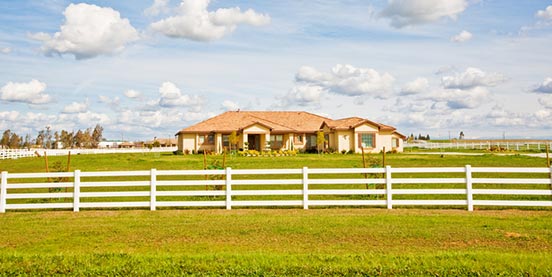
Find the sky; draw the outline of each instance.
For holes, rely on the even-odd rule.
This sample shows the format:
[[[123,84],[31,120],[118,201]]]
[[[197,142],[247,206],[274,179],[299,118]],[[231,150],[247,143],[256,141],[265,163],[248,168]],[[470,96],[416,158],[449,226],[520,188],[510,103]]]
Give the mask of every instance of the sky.
[[[100,123],[106,139],[147,140],[156,137],[172,137],[181,129],[229,110],[280,110],[305,111],[336,119],[356,116],[396,127],[403,134],[428,134],[433,138],[455,138],[462,131],[466,138],[552,138],[552,1],[486,0],[382,0],[378,1],[328,0],[233,1],[229,0],[138,0],[130,1],[0,0],[0,129],[31,136],[48,126],[53,130],[74,130],[91,128]]]

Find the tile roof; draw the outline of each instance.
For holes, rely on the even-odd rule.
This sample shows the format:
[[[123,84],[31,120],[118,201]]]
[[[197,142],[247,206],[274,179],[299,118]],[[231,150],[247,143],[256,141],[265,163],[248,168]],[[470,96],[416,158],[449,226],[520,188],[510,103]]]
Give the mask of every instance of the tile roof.
[[[178,133],[218,132],[223,133],[241,129],[256,124],[260,124],[269,127],[272,132],[312,132],[318,130],[323,122],[331,119],[310,113],[301,111],[229,111],[211,118],[189,127],[183,129]]]
[[[230,111],[226,112],[181,130],[177,133],[207,133],[211,132],[224,133],[229,133],[233,131],[238,131],[255,124],[263,125],[271,129],[272,134],[280,132],[284,133],[288,132],[303,133],[314,132],[320,129],[323,124],[328,125],[331,129],[344,130],[350,129],[365,123],[378,127],[379,130],[386,131],[396,131],[394,127],[374,122],[358,117],[352,117],[336,120],[306,112],[300,111]]]

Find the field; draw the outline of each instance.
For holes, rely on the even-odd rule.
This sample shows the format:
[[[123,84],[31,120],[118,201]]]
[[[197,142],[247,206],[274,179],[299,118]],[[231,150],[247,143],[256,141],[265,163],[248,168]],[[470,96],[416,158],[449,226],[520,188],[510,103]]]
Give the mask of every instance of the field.
[[[552,276],[552,210],[486,210],[471,212],[456,210],[355,208],[307,209],[238,209],[230,211],[215,209],[169,210],[152,211],[138,210],[110,210],[71,212],[66,211],[10,212],[0,215],[0,275],[187,275],[256,275],[260,276],[287,275],[315,275],[476,276]],[[168,154],[132,154],[128,155],[80,155],[71,157],[71,168],[85,171],[164,169],[203,169],[203,156],[175,156]],[[386,156],[386,164],[397,167],[432,166],[509,166],[514,167],[545,166],[545,159],[520,156],[434,156],[411,154],[395,154]],[[360,155],[304,155],[295,157],[227,157],[226,165],[234,168],[363,167]],[[30,158],[13,161],[0,161],[0,170],[12,172],[44,172],[44,158]],[[222,163],[222,156],[207,156],[207,164]],[[65,165],[67,157],[49,157],[50,166],[59,161]],[[368,160],[381,163],[381,155],[374,155]]]

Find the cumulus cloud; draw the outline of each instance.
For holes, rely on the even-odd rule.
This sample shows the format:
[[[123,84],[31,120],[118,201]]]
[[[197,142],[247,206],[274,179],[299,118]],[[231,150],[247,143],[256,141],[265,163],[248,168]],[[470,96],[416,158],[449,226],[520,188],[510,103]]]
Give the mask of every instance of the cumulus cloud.
[[[65,106],[62,112],[65,113],[83,113],[87,111],[88,107],[88,101],[86,101],[82,103],[77,102],[73,102],[70,104]]]
[[[4,54],[8,54],[11,53],[12,49],[9,47],[4,47],[0,48],[0,53]]]
[[[445,1],[439,0],[389,0],[387,5],[380,15],[384,17],[390,18],[392,27],[401,28],[410,25],[415,25],[428,23],[437,21],[442,18],[449,17],[447,18],[456,19],[467,7],[469,3],[465,0],[449,0]]]
[[[229,111],[235,111],[239,109],[241,107],[238,104],[232,101],[228,100],[224,100],[222,104],[223,109]]]
[[[373,69],[369,68],[357,68],[351,65],[344,65],[338,64],[332,68],[331,73],[326,73],[320,72],[314,68],[306,66],[301,67],[296,75],[296,82],[302,85],[319,86],[322,90],[347,96],[370,96],[378,98],[387,98],[387,96],[392,90],[392,85],[394,81],[394,77],[387,73],[380,73]],[[310,92],[310,98],[314,97],[316,93]]]
[[[545,10],[540,10],[534,15],[537,17],[546,20],[552,20],[552,4],[551,6],[547,6]]]
[[[469,89],[447,89],[433,93],[433,94],[427,98],[436,101],[440,101],[445,102],[448,107],[452,109],[471,109],[476,108],[486,103],[490,96],[490,93],[487,88],[483,87],[474,87]]]
[[[27,83],[21,83],[9,82],[0,89],[0,100],[11,102],[18,102],[30,104],[46,104],[51,102],[52,98],[48,94],[44,93],[46,88],[46,84],[34,79]]]
[[[286,95],[280,98],[281,102],[280,105],[284,107],[287,106],[292,105],[307,106],[313,104],[319,104],[321,96],[324,92],[324,88],[320,86],[316,85],[304,84],[298,84],[291,89]]]
[[[180,89],[172,82],[163,82],[159,89],[159,93],[161,97],[159,101],[159,105],[163,107],[189,107],[193,106],[197,107],[203,104],[203,99],[196,95],[191,96],[182,94]]]
[[[160,14],[161,13],[167,13],[169,9],[168,6],[168,4],[169,0],[154,0],[154,2],[151,6],[144,10],[144,14],[147,16],[156,16]]]
[[[544,96],[539,98],[538,101],[541,105],[547,109],[552,109],[552,95],[546,95]]]
[[[464,30],[463,31],[456,35],[451,38],[451,41],[454,42],[460,43],[465,42],[472,39],[473,35],[469,32]]]
[[[151,24],[150,28],[155,31],[170,37],[191,39],[197,41],[211,41],[220,39],[225,35],[233,32],[236,28],[238,24],[246,24],[256,26],[264,25],[270,23],[270,17],[265,14],[260,14],[251,9],[242,12],[239,7],[229,8],[220,8],[213,12],[207,11],[210,0],[182,0],[177,10],[177,14],[173,16],[160,20]]]
[[[534,89],[531,91],[538,93],[552,93],[552,77],[548,77],[539,85]]]
[[[141,96],[141,93],[138,91],[130,89],[130,90],[125,91],[124,94],[127,97],[133,99],[137,98]]]
[[[43,42],[42,48],[43,52],[49,55],[54,54],[72,54],[78,59],[91,58],[103,54],[112,54],[122,51],[128,43],[132,42],[138,39],[138,32],[134,29],[126,18],[121,18],[120,13],[112,8],[81,3],[79,4],[70,4],[64,11],[65,20],[64,24],[60,26],[60,31],[52,35],[44,33],[38,33],[28,35],[32,38]]]
[[[401,90],[400,94],[403,95],[410,95],[423,93],[427,91],[429,87],[429,81],[425,78],[418,78],[413,81],[406,84]]]
[[[472,67],[466,69],[466,71],[457,74],[453,76],[443,76],[441,81],[445,88],[454,89],[468,89],[480,86],[484,87],[488,87],[495,86],[507,80],[502,74],[496,73],[487,73],[477,68],[470,68]]]

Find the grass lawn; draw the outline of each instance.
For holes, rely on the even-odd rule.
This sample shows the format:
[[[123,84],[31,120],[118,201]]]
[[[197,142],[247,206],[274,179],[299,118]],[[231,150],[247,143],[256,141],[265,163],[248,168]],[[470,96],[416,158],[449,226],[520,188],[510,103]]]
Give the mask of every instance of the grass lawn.
[[[121,210],[86,210],[76,213],[65,211],[42,211],[8,212],[0,215],[0,275],[106,275],[142,276],[161,275],[245,275],[272,276],[276,275],[309,276],[329,275],[460,276],[552,276],[552,210],[480,210],[473,212],[457,210],[357,208],[353,209],[340,208],[303,210],[282,208],[278,209],[237,209],[229,211],[219,209]],[[143,154],[99,155],[76,155],[71,157],[71,170],[79,169],[85,171],[169,169],[203,169],[203,155],[176,156],[166,153]],[[385,163],[394,167],[464,166],[545,167],[545,159],[522,156],[474,156],[399,154],[388,154]],[[300,155],[295,157],[227,157],[226,165],[236,169],[259,168],[299,168],[304,166],[321,168],[342,167],[362,167],[361,155]],[[0,171],[19,172],[44,172],[44,158],[25,158],[17,160],[0,160]],[[50,171],[56,162],[66,164],[67,157],[49,157]],[[222,156],[207,156],[207,163],[222,162]],[[381,162],[381,155],[371,155],[369,159]]]
[[[66,212],[12,212],[0,215],[0,275],[170,275],[183,274],[206,275],[387,275],[413,276],[426,275],[438,276],[449,275],[552,276],[552,211],[480,211],[472,213],[450,210],[321,209],[311,210],[285,209],[244,209],[230,211],[220,210],[167,210],[151,212],[138,210]]]
[[[79,169],[85,171],[147,170],[154,168],[160,170],[203,169],[203,155],[174,155],[170,153],[136,153],[128,154],[71,155],[71,170]],[[386,164],[395,167],[432,167],[463,166],[469,164],[473,166],[510,167],[546,167],[546,159],[525,156],[521,155],[503,156],[488,154],[480,156],[445,155],[445,156],[409,153],[410,154],[386,154]],[[357,154],[350,155],[334,154],[319,155],[315,154],[299,154],[298,156],[284,157],[249,157],[227,156],[225,165],[237,169],[274,168],[301,168],[305,166],[315,168],[338,168],[363,167],[362,156]],[[45,172],[45,160],[42,156],[32,158],[23,158],[16,160],[0,160],[0,171],[17,172]],[[62,164],[62,169],[66,169],[67,161],[67,156],[53,156],[48,158],[49,167],[52,172],[56,163]],[[206,159],[208,165],[218,162],[222,166],[223,160],[222,155],[208,155]],[[382,154],[372,154],[367,156],[368,163],[372,161],[382,164]]]

